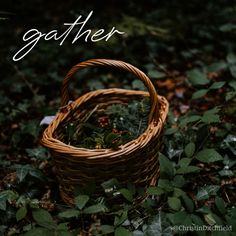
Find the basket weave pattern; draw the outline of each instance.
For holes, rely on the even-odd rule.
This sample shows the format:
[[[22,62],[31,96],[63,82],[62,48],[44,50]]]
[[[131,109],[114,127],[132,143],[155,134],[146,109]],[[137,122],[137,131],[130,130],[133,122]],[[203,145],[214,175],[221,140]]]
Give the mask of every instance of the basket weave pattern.
[[[45,130],[41,142],[45,147],[49,148],[52,154],[52,158],[55,165],[57,177],[60,185],[60,192],[63,200],[68,204],[73,204],[73,198],[74,188],[78,185],[83,186],[95,180],[97,186],[101,183],[112,178],[117,178],[122,185],[124,185],[130,182],[143,187],[155,184],[158,177],[159,170],[158,159],[158,153],[161,143],[161,135],[163,127],[168,111],[168,102],[164,97],[158,96],[155,89],[150,80],[145,74],[135,67],[127,63],[120,61],[104,59],[93,59],[75,65],[68,73],[64,79],[63,83],[61,104],[62,108],[55,118]],[[146,131],[137,138],[115,149],[88,149],[75,147],[67,144],[64,135],[65,128],[69,123],[74,122],[78,133],[80,132],[81,124],[87,120],[92,111],[101,112],[112,104],[122,103],[126,104],[133,99],[139,100],[145,97],[150,97],[151,107],[149,118],[149,123]],[[70,78],[77,70],[95,66],[104,66],[116,68],[130,72],[140,79],[144,83],[149,92],[112,88],[114,89],[101,89],[87,93],[83,95],[73,102],[67,105],[69,99],[68,92],[68,86]],[[97,187],[97,193],[101,190]]]

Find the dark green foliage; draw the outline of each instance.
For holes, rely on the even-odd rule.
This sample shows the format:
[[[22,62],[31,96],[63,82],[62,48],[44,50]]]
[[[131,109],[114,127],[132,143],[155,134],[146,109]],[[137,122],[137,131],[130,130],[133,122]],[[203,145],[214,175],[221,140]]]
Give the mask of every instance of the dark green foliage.
[[[115,104],[110,106],[102,113],[97,114],[93,113],[85,123],[79,124],[82,129],[78,135],[76,128],[76,123],[69,123],[66,127],[65,134],[66,132],[66,139],[70,145],[85,148],[93,149],[98,148],[116,148],[120,145],[126,144],[128,142],[135,139],[144,132],[147,127],[148,116],[150,111],[149,99],[144,99],[140,101],[133,101],[128,104]]]

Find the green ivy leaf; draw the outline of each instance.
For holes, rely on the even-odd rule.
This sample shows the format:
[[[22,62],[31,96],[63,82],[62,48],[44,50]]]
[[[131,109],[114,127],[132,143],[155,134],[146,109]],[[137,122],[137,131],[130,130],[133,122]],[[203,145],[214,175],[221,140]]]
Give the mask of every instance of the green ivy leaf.
[[[148,72],[148,76],[151,78],[156,79],[161,79],[166,77],[166,74],[157,70],[156,66],[153,64],[148,64],[145,66]],[[162,67],[164,66],[160,65],[158,66]]]
[[[221,225],[223,225],[223,221],[224,221],[222,218],[217,215],[213,213],[212,214],[212,215],[216,222],[216,224]]]
[[[177,132],[179,130],[176,128],[169,128],[165,130],[165,135],[171,135]]]
[[[189,142],[191,143],[188,143],[185,147],[184,151],[187,157],[192,157],[195,151],[195,144],[193,142]]]
[[[34,177],[40,180],[45,181],[46,179],[46,178],[40,170],[35,168],[36,167],[32,167],[30,171],[29,169],[29,175]]]
[[[186,193],[181,189],[176,187],[175,189],[174,187],[173,197],[177,197],[178,198]]]
[[[228,101],[234,98],[235,96],[236,98],[236,91],[231,91],[233,92],[227,92],[226,95],[225,100]]]
[[[191,198],[189,198],[187,194],[182,194],[181,196],[187,209],[189,212],[193,212],[194,208],[194,204]]]
[[[176,175],[173,180],[172,182],[175,187],[179,187],[180,188],[184,186],[185,182],[185,180],[183,176],[181,175]]]
[[[207,67],[208,72],[216,72],[221,71],[227,69],[227,63],[224,62],[226,61],[221,61],[213,63]]]
[[[34,209],[32,213],[34,220],[40,225],[48,229],[54,229],[56,228],[56,224],[53,219],[49,212],[45,211],[47,210],[41,209]]]
[[[230,64],[236,64],[236,55],[232,52],[228,53],[228,54],[226,58],[227,62]]]
[[[126,229],[127,228],[121,227],[119,227],[115,229],[115,234],[113,235],[118,236],[131,236],[132,235],[131,232]]]
[[[67,218],[78,217],[80,215],[80,211],[78,210],[70,209],[63,212],[60,212],[59,215],[60,217]]]
[[[148,236],[155,236],[159,235],[168,236],[172,236],[173,234],[173,233],[169,224],[166,219],[165,215],[159,212],[158,215],[155,216],[147,227],[144,229],[143,230],[145,234],[143,235]]]
[[[109,197],[110,194],[110,196],[120,188],[120,185],[117,179],[113,178],[111,179],[110,179],[102,183],[101,185],[103,188],[105,192]]]
[[[109,234],[113,233],[115,229],[114,230],[114,226],[110,225],[101,225],[100,230],[101,228],[102,233],[106,235]]]
[[[198,115],[193,115],[185,117],[181,119],[180,120],[180,126],[185,126],[190,123],[196,122],[200,120],[201,120],[202,117]]]
[[[4,211],[6,210],[7,195],[6,195],[2,193],[0,193],[0,209]]]
[[[175,197],[168,197],[168,204],[170,208],[176,211],[180,210],[181,206],[181,202],[179,198]]]
[[[206,222],[210,225],[215,225],[216,223],[216,222],[213,216],[211,215],[213,214],[206,214],[205,216],[204,214],[204,218]]]
[[[173,184],[167,179],[159,179],[158,183],[158,187],[159,187],[168,192],[174,191],[173,190]]]
[[[148,187],[147,189],[147,193],[150,195],[158,195],[158,196],[164,193],[164,190],[159,187],[152,186],[154,187]]]
[[[228,177],[233,176],[234,176],[234,172],[232,170],[224,169],[218,172],[220,175],[221,176],[230,176]]]
[[[192,223],[190,216],[189,218],[189,213],[188,215],[185,211],[178,211],[180,212],[176,212],[173,217],[173,224],[176,225],[185,225],[185,226],[193,224]]]
[[[181,167],[186,167],[190,164],[191,160],[190,158],[183,158],[179,160],[178,165]]]
[[[1,192],[0,193],[0,209],[5,211],[6,209],[6,203],[8,200],[12,200],[11,201],[16,199],[18,196],[19,195],[11,190],[6,190]]]
[[[223,199],[217,196],[216,195],[215,202],[216,206],[220,213],[223,215],[226,213],[225,203]]]
[[[203,206],[200,208],[195,211],[201,213],[206,214],[211,213],[211,209],[207,206],[203,205],[205,206]]]
[[[29,172],[29,165],[28,165],[23,166],[22,164],[22,166],[16,169],[16,174],[20,182],[22,182],[25,178],[26,176]]]
[[[142,81],[141,81],[137,79],[135,81],[134,79],[132,83],[132,87],[135,91],[135,89],[145,91],[146,89],[146,88]]]
[[[193,99],[197,99],[206,95],[209,90],[207,89],[202,89],[200,90],[199,90],[193,93],[192,98]]]
[[[23,219],[27,214],[27,209],[24,205],[23,207],[19,208],[16,213],[16,220],[19,221]]]
[[[121,188],[123,189],[119,189],[119,191],[122,195],[124,198],[130,202],[131,202],[133,201],[133,197],[131,191],[127,190],[129,189]]]
[[[203,150],[198,153],[197,152],[196,159],[202,162],[209,163],[218,161],[223,160],[223,158],[216,150],[212,149],[205,149]]]
[[[194,70],[187,71],[187,76],[191,84],[195,86],[196,85],[204,85],[209,83],[209,79],[208,81],[207,77],[206,73],[205,73],[198,69],[192,69]]]
[[[209,198],[210,196],[215,195],[216,195],[217,192],[220,188],[220,186],[216,185],[206,185],[208,186],[201,187],[197,193],[196,198],[196,199],[200,201],[200,200],[204,200]]]
[[[40,128],[38,124],[39,121],[37,120],[29,120],[26,122],[25,120],[25,122],[20,124],[21,131],[26,134],[30,134],[31,135],[35,138],[37,138],[38,137]]]
[[[149,72],[148,70],[148,75],[150,78],[157,79],[162,79],[166,77],[166,74],[161,72],[157,70],[150,70]]]
[[[147,235],[142,232],[143,231],[138,230],[136,230],[132,232],[133,234],[133,236],[145,236]]]
[[[76,197],[75,200],[75,204],[78,209],[82,210],[88,201],[89,200],[89,196],[85,195],[80,195]]]
[[[226,220],[228,225],[231,226],[232,226],[233,233],[234,232],[236,232],[235,222],[236,218],[236,208],[232,206],[228,211],[228,213],[225,217]]]
[[[105,207],[106,206],[100,203],[93,205],[88,207],[83,210],[83,213],[88,214],[93,214],[103,212],[104,212],[108,209]]]
[[[207,123],[207,124],[220,122],[220,118],[218,114],[217,113],[219,112],[219,108],[216,107],[212,109],[205,112],[204,113],[201,119],[203,121],[201,122]]]
[[[37,147],[39,148],[26,149],[26,151],[29,156],[29,157],[33,157],[38,159],[39,160],[47,160],[49,158],[49,154],[47,150],[48,149],[46,149],[42,147]]]
[[[161,177],[165,178],[166,177],[172,178],[174,175],[175,169],[174,171],[173,163],[164,155],[160,153],[159,159],[160,165],[160,169]]]
[[[175,172],[178,174],[182,174],[195,173],[200,171],[201,170],[200,168],[196,166],[191,166],[191,165],[189,166],[181,167]]]
[[[204,225],[204,224],[203,220],[198,216],[193,214],[192,213],[191,218],[194,224],[200,226]]]
[[[231,74],[235,79],[236,77],[236,64],[232,64],[234,65],[230,65],[229,67]]]
[[[67,224],[68,224],[66,221],[65,223],[61,223],[57,225],[57,230],[68,230],[68,228]]]
[[[28,174],[32,176],[41,180],[45,180],[45,178],[41,171],[32,166],[28,164],[24,165],[20,165],[16,164],[17,165],[13,165],[11,168],[16,170],[16,174],[20,182],[22,182],[25,178],[27,175]]]
[[[209,89],[213,90],[214,89],[218,89],[222,88],[225,84],[225,82],[223,81],[218,81],[220,82],[215,82],[211,85]]]
[[[122,216],[115,216],[114,225],[114,226],[118,226],[125,222],[128,218],[128,211],[126,210],[124,210],[121,215]]]

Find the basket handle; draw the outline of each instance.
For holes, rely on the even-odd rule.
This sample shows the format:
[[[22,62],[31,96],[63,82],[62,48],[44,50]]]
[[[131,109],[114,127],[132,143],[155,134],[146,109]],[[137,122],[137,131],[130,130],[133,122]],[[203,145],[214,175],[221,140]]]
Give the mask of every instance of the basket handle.
[[[79,63],[72,67],[65,77],[63,81],[62,90],[61,103],[61,107],[66,106],[69,100],[68,86],[71,75],[72,77],[76,72],[76,71],[87,67],[104,66],[115,68],[117,68],[124,71],[127,71],[133,74],[142,81],[147,88],[150,94],[151,108],[151,109],[149,117],[149,125],[153,120],[156,125],[159,117],[159,111],[158,98],[157,93],[154,86],[146,74],[145,74],[137,68],[130,64],[122,61],[107,59],[91,59],[86,61]]]

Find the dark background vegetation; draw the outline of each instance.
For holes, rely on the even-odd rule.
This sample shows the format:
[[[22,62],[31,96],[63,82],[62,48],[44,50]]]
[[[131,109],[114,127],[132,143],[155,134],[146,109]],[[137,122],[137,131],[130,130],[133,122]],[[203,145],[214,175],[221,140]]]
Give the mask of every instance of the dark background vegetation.
[[[90,231],[94,234],[109,233],[119,235],[159,235],[171,235],[178,232],[171,231],[171,225],[232,225],[236,222],[235,197],[236,129],[235,124],[236,100],[236,2],[222,0],[212,1],[193,0],[169,1],[82,1],[46,1],[41,0],[29,1],[12,0],[0,2],[0,108],[0,232],[4,235],[53,235],[68,235]],[[79,216],[64,213],[68,208],[60,199],[56,182],[48,151],[39,146],[39,141],[43,128],[38,125],[44,116],[55,114],[59,106],[61,85],[63,77],[74,64],[91,58],[108,58],[126,61],[140,68],[150,76],[159,93],[167,98],[170,104],[170,111],[164,138],[165,146],[160,158],[161,177],[156,187],[149,189],[150,197],[136,210],[137,214],[130,213],[132,206],[124,193],[124,203],[118,213],[111,207],[97,209],[97,218],[86,213],[85,221]],[[122,31],[126,31],[125,35],[112,37],[108,42],[86,43],[79,39],[73,46],[71,43],[76,32],[72,32],[61,47],[58,42],[40,40],[36,47],[25,57],[17,63],[12,60],[13,55],[24,45],[22,37],[27,30],[35,28],[42,32],[48,32],[53,29],[64,32],[63,22],[75,22],[76,17],[82,14],[84,19],[92,9],[94,12],[86,27],[93,29],[105,28],[108,33],[113,26]],[[120,73],[107,70],[86,70],[76,75],[72,83],[71,94],[75,97],[90,90],[105,87],[122,87],[136,89],[144,89],[136,79]],[[93,223],[110,213],[114,213],[110,221],[102,220],[96,230]],[[234,232],[216,232],[212,235],[234,235]],[[191,232],[197,235],[211,235],[211,232]],[[86,206],[97,204],[95,199],[90,199]]]

